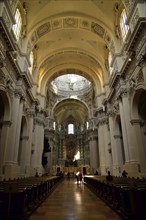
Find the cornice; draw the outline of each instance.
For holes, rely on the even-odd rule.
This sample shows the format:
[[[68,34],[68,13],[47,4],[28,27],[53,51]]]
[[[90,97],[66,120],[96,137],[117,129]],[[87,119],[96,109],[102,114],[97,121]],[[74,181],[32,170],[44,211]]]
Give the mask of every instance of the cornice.
[[[6,52],[8,59],[9,57],[9,60],[12,66],[15,71],[16,74],[19,78],[21,75],[21,71],[19,66],[15,59],[15,58],[11,51],[7,51],[7,54]]]
[[[113,97],[115,93],[115,89],[113,88],[111,88],[109,93],[106,99],[108,103],[109,102],[110,102]]]
[[[26,72],[23,72],[22,75],[24,81],[28,87],[29,88],[33,87],[32,86],[32,80],[31,79]]]
[[[128,45],[127,43],[126,51],[132,51],[135,46],[137,42],[137,40],[140,36],[143,29],[144,30],[145,27],[146,29],[146,18],[142,18],[144,17],[140,18],[138,19],[140,20],[138,20],[133,32],[132,32],[130,37],[129,38]]]
[[[112,77],[110,79],[110,83],[109,83],[111,88],[115,88],[115,87],[117,84],[119,80],[121,74],[117,71],[116,71]]]
[[[36,100],[33,95],[31,90],[29,89],[28,88],[27,93],[30,99],[34,104]]]
[[[1,17],[0,18],[0,32],[2,36],[6,43],[7,47],[9,51],[15,51],[15,45],[12,40],[10,36],[10,34],[7,29],[4,19]]]

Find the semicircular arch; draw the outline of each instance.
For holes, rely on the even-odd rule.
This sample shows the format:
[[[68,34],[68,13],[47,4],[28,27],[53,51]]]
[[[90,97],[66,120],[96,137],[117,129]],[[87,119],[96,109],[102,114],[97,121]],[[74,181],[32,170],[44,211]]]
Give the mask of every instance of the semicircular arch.
[[[103,83],[101,78],[92,70],[86,67],[86,69],[83,65],[82,67],[79,63],[78,65],[72,64],[62,64],[52,69],[47,71],[46,73],[40,80],[39,89],[38,87],[38,92],[42,94],[43,95],[45,95],[47,90],[47,86],[48,82],[50,82],[57,77],[62,75],[67,74],[67,70],[74,70],[74,74],[76,71],[76,75],[78,71],[78,75],[84,76],[85,78],[89,79],[89,81],[93,82],[95,86],[96,90],[95,91],[95,95],[96,95],[102,92],[102,87]]]
[[[91,18],[87,16],[82,17],[78,16],[63,16],[65,17],[59,16],[61,17],[53,18],[47,18],[42,21],[37,23],[31,30],[28,34],[28,38],[26,46],[27,53],[31,53],[30,52],[36,44],[39,39],[45,35],[54,31],[58,30],[74,28],[74,29],[83,30],[89,32],[90,32],[96,36],[101,38],[110,49],[110,47],[111,43],[113,46],[114,42],[114,33],[103,23],[99,20],[95,19],[91,19]]]

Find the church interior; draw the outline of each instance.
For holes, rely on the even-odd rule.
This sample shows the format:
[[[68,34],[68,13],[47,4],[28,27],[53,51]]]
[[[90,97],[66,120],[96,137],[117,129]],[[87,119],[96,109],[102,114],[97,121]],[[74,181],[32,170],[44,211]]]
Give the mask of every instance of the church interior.
[[[122,177],[123,170],[127,172],[129,178],[146,179],[146,174],[146,0],[0,0],[0,179],[1,183],[8,180],[25,179],[33,177],[37,174],[40,178],[44,176],[55,176],[69,172],[73,175],[80,170],[85,176],[97,174],[102,178],[110,171],[111,175],[117,178]],[[146,180],[145,181],[145,192],[146,190]]]

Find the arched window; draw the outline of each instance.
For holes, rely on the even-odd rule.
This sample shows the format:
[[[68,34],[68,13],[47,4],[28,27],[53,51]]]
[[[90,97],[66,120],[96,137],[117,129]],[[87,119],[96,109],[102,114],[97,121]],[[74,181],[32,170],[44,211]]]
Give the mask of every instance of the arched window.
[[[74,134],[74,124],[68,124],[68,134]]]
[[[86,125],[87,131],[89,128],[89,122],[87,120]]]
[[[129,26],[127,24],[127,18],[126,11],[124,8],[121,14],[120,20],[120,24],[121,32],[123,40],[126,38],[129,28]]]
[[[13,26],[13,30],[17,40],[19,39],[21,31],[22,25],[22,19],[21,14],[19,9],[17,8],[15,15],[15,24]]]
[[[56,128],[56,122],[53,122],[53,127],[55,131]]]
[[[108,57],[108,61],[110,73],[111,76],[113,72],[113,67],[111,67],[112,55],[110,51],[109,52]]]
[[[30,64],[31,66],[29,68],[30,74],[32,74],[33,67],[34,57],[33,51],[31,51],[29,59],[30,60]]]

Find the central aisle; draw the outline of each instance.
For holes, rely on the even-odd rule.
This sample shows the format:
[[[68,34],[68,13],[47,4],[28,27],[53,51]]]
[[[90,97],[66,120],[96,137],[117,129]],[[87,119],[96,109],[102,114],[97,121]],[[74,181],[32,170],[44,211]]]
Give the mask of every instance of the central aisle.
[[[91,192],[84,183],[78,184],[76,182],[76,178],[75,180],[74,178],[69,180],[65,179],[51,194],[31,216],[30,216],[29,220],[122,220],[122,218],[120,217],[102,201]]]

